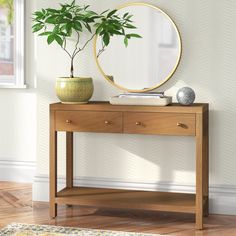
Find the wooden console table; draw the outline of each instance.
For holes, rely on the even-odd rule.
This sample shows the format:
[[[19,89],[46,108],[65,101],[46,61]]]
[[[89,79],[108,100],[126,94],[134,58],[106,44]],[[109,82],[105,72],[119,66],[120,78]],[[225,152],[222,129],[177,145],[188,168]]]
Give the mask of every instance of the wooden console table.
[[[175,104],[164,107],[136,106],[113,106],[106,102],[93,102],[83,105],[66,105],[59,103],[50,105],[50,216],[54,219],[57,215],[57,204],[81,205],[116,208],[150,210],[192,213],[196,215],[196,229],[203,229],[203,216],[208,216],[208,181],[209,183],[208,171],[208,104],[195,104],[191,106],[182,106]],[[187,136],[195,136],[196,140],[196,194],[141,191],[77,187],[73,186],[73,132],[119,133],[130,134],[182,135]],[[57,131],[66,131],[66,188],[58,192],[57,188]]]

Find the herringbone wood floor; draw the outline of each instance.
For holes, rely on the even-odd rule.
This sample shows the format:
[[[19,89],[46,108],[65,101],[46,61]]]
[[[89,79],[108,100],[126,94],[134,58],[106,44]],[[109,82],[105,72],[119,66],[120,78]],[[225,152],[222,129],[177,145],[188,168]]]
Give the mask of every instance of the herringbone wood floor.
[[[25,223],[46,224],[88,228],[105,229],[123,231],[127,231],[153,233],[157,233],[161,234],[190,236],[195,235],[200,236],[204,235],[211,236],[228,236],[226,235],[236,236],[236,216],[210,215],[205,221],[205,230],[199,231],[194,231],[194,216],[190,214],[185,214],[153,212],[134,211],[126,210],[99,209],[92,207],[59,207],[59,215],[56,220],[49,220],[49,207],[48,203],[42,203],[36,202],[32,203],[31,198],[31,185],[27,184],[21,184],[5,182],[0,182],[0,228],[14,222],[21,223]]]

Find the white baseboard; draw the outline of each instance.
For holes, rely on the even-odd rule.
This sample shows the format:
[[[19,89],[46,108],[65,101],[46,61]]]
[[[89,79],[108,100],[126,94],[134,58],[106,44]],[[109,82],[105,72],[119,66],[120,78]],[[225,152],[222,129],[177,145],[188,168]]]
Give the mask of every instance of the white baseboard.
[[[0,181],[9,181],[23,183],[33,183],[33,178],[34,180],[36,166],[35,162],[21,161],[12,161],[0,160]]]
[[[195,185],[190,185],[184,184],[184,185],[167,182],[147,183],[132,182],[128,182],[123,180],[103,179],[83,177],[79,177],[74,179],[74,185],[77,186],[98,187],[123,189],[140,190],[154,191],[156,190],[161,191],[172,192],[195,193]],[[209,187],[210,195],[209,205],[210,209],[210,213],[215,214],[219,214],[236,215],[236,186],[230,186],[214,185]],[[37,176],[34,178],[33,189],[33,201],[49,201],[49,178],[46,176]],[[58,180],[58,189],[64,188],[65,184],[65,178],[59,177]]]

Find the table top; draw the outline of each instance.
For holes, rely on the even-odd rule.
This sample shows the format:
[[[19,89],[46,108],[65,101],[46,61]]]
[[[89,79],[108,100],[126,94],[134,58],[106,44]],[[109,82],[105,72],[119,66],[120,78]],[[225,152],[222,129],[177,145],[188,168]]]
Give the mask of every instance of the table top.
[[[56,103],[50,104],[50,110],[54,111],[56,110],[61,111],[59,110],[70,111],[106,111],[135,112],[154,112],[187,113],[202,113],[208,110],[208,103],[195,103],[191,105],[187,106],[184,106],[177,103],[173,103],[167,106],[144,106],[136,105],[138,106],[120,105],[111,105],[109,102],[105,101],[90,101],[89,103],[85,104],[68,104]]]

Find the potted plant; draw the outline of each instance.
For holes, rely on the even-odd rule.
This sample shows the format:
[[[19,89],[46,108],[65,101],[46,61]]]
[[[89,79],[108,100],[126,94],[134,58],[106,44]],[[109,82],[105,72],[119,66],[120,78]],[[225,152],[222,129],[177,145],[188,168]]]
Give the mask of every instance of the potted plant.
[[[58,78],[56,82],[56,94],[62,103],[76,104],[77,103],[87,103],[92,96],[93,92],[93,83],[92,78],[78,77],[74,75],[74,63],[76,58],[87,46],[94,38],[97,35],[101,36],[103,42],[103,46],[99,52],[99,56],[110,43],[110,38],[116,35],[124,37],[124,44],[128,46],[128,40],[134,37],[142,37],[136,34],[125,33],[127,29],[135,29],[136,27],[131,24],[132,15],[126,13],[122,16],[117,15],[117,10],[107,10],[99,14],[91,10],[89,5],[85,6],[76,5],[75,0],[70,4],[60,4],[60,8],[58,9],[49,8],[40,10],[33,13],[33,24],[32,28],[33,32],[38,34],[38,36],[43,36],[47,38],[47,44],[57,43],[60,47],[70,59],[70,76],[68,77]],[[70,52],[67,46],[69,40],[74,38],[77,38],[74,42],[74,49]],[[82,36],[86,36],[87,40],[82,43],[81,38]]]

